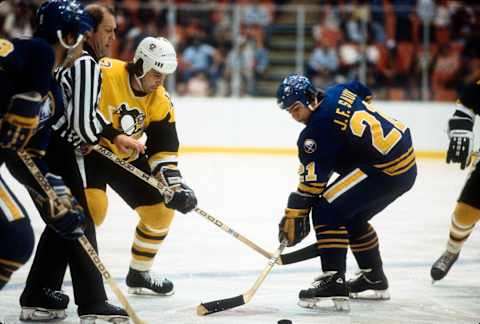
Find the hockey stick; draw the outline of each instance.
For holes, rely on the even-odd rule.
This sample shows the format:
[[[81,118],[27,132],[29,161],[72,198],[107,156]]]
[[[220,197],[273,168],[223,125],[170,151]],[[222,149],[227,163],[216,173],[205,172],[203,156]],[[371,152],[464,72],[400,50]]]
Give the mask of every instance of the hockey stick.
[[[169,195],[171,196],[175,193],[168,187],[163,184],[152,175],[150,175],[132,165],[128,162],[120,158],[109,150],[99,145],[92,146],[94,150],[131,173],[149,184],[159,190],[162,195]],[[271,258],[273,255],[256,244],[234,230],[222,222],[198,207],[195,207],[194,211],[226,232],[267,258]]]
[[[82,235],[78,240],[92,261],[109,285],[117,298],[135,324],[145,324],[145,322],[140,319],[129,303],[127,299],[118,286],[100,259],[98,255],[86,236]],[[60,213],[66,212],[66,207],[62,204],[54,190],[26,151],[20,151],[16,153],[29,170],[48,197],[62,212]]]
[[[201,316],[210,314],[222,311],[243,305],[247,303],[251,300],[258,289],[279,259],[282,251],[283,251],[287,244],[287,240],[284,240],[280,245],[273,255],[270,259],[267,265],[264,269],[251,288],[244,293],[235,297],[213,301],[212,302],[202,303],[197,306],[197,314]]]

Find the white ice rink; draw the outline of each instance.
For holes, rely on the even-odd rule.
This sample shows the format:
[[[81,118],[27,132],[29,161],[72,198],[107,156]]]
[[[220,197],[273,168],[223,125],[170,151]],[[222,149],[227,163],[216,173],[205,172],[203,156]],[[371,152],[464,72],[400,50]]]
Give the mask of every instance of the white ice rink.
[[[429,273],[431,264],[445,248],[451,211],[467,174],[459,170],[458,166],[447,165],[441,160],[420,160],[418,181],[411,191],[372,220],[379,236],[385,268],[390,284],[391,300],[379,302],[351,301],[351,313],[337,313],[328,302],[324,311],[312,312],[296,306],[298,291],[308,287],[313,278],[320,273],[319,259],[314,259],[295,265],[276,266],[250,302],[238,308],[204,317],[196,316],[195,309],[200,302],[236,296],[249,289],[266,264],[267,260],[195,213],[185,215],[177,214],[169,234],[156,259],[154,270],[174,281],[176,293],[169,297],[128,296],[130,302],[141,318],[149,323],[274,324],[281,319],[290,319],[294,324],[329,323],[480,323],[480,234],[477,228],[465,245],[459,260],[445,279],[432,286]],[[187,182],[196,190],[200,207],[267,250],[273,251],[277,246],[277,226],[290,191],[296,188],[297,158],[292,156],[230,155],[187,155],[182,156],[181,169]],[[110,205],[106,221],[98,231],[98,236],[101,259],[126,293],[124,281],[130,258],[130,249],[137,216],[110,190]],[[18,299],[29,268],[28,264],[13,275],[12,281],[0,294],[0,323],[18,323],[19,308]],[[75,304],[71,301],[65,323],[78,323]],[[35,212],[32,219],[37,237],[44,225]],[[353,258],[350,254],[347,277],[353,276],[356,268]],[[292,250],[313,243],[315,238],[312,234]],[[71,282],[67,276],[65,290],[72,296]],[[22,201],[29,210],[34,210],[24,194]],[[113,293],[106,287],[110,298],[114,299]],[[11,184],[18,193],[18,184]]]

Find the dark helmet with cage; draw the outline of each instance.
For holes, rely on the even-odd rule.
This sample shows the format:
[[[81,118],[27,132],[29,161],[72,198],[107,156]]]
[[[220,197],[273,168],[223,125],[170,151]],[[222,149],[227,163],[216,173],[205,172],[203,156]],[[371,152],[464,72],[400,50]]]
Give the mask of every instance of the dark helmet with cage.
[[[41,4],[36,14],[36,27],[35,36],[42,38],[52,44],[59,42],[67,49],[75,48],[82,41],[84,33],[92,29],[93,23],[91,18],[80,3],[75,0],[48,0]],[[75,41],[73,45],[68,45],[63,38],[69,34],[71,34],[75,37]]]
[[[279,107],[283,110],[285,110],[292,106],[295,102],[300,102],[307,107],[314,103],[317,95],[317,91],[314,86],[308,78],[304,76],[294,74],[286,77],[280,84],[278,88],[276,93],[277,103]]]

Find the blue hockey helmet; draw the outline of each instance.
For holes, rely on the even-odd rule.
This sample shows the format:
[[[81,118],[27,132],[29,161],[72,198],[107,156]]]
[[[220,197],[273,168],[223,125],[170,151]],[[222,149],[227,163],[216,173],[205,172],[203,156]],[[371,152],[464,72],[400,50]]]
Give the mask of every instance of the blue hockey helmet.
[[[93,21],[89,14],[85,11],[83,6],[75,0],[48,0],[43,3],[36,12],[36,29],[35,36],[42,38],[53,44],[59,41],[65,48],[70,49],[75,47],[81,42],[84,33],[92,29],[93,25]],[[63,37],[70,33],[74,35],[76,39],[75,44],[69,45],[64,42]]]
[[[282,109],[285,110],[292,106],[297,101],[302,103],[307,107],[312,104],[316,97],[317,91],[311,82],[307,77],[300,75],[293,74],[286,77],[281,83],[278,88],[276,93],[277,101],[278,106]]]

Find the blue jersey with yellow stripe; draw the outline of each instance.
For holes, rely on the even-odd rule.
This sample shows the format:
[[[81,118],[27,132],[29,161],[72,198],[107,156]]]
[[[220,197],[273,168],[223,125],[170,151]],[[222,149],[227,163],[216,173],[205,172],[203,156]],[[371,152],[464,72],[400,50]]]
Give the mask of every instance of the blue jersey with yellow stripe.
[[[409,128],[401,122],[378,111],[370,102],[372,94],[368,88],[359,82],[354,81],[349,83],[336,85],[327,89],[318,107],[312,114],[297,142],[301,165],[299,170],[300,180],[298,191],[304,193],[318,195],[322,193],[332,173],[344,174],[351,171],[355,167],[362,166],[374,172],[381,172],[393,176],[401,174],[407,171],[416,164]]]

